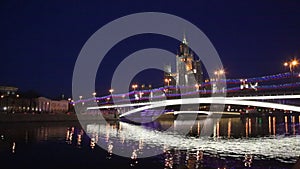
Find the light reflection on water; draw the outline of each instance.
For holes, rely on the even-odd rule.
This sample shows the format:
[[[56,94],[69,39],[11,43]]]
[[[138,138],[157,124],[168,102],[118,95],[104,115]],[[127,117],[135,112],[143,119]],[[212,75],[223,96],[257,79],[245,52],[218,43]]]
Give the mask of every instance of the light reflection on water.
[[[232,118],[210,119],[210,123],[213,124],[211,129],[205,126],[203,120],[198,120],[193,123],[186,121],[182,121],[162,120],[140,126],[122,122],[115,121],[107,124],[98,123],[87,123],[83,126],[70,124],[36,125],[30,124],[29,127],[23,127],[23,124],[17,127],[5,126],[0,128],[1,141],[0,144],[0,154],[7,146],[10,153],[17,155],[21,152],[20,148],[26,144],[32,145],[42,142],[47,142],[55,140],[61,140],[68,146],[78,149],[85,149],[89,146],[89,151],[98,151],[97,144],[106,149],[106,160],[113,160],[119,158],[113,154],[120,154],[129,157],[131,167],[142,165],[141,158],[156,154],[164,159],[156,162],[163,164],[164,168],[205,168],[208,166],[213,166],[213,168],[230,166],[241,167],[247,167],[260,165],[275,166],[277,163],[289,165],[294,164],[300,156],[300,116],[287,116],[277,117],[269,116],[267,117]],[[189,133],[180,133],[180,129],[187,126],[190,128]],[[173,131],[166,130],[174,125]],[[210,133],[212,134],[206,135],[202,133]]]
[[[242,120],[238,118],[231,118],[218,120],[210,119],[215,123],[212,136],[202,137],[201,132],[203,128],[201,119],[192,125],[184,121],[160,121],[147,126],[139,126],[122,122],[117,125],[110,126],[108,125],[104,126],[100,124],[87,124],[87,133],[94,135],[98,132],[100,141],[98,144],[102,147],[106,147],[105,143],[114,144],[114,153],[124,156],[129,156],[131,151],[136,156],[143,158],[155,154],[159,154],[168,151],[164,149],[172,149],[190,151],[200,151],[212,155],[217,154],[218,156],[240,158],[245,156],[252,155],[257,159],[275,159],[287,163],[295,163],[300,155],[300,140],[299,131],[296,130],[296,125],[294,116],[290,117],[286,116],[283,125],[280,120],[276,123],[276,117],[267,117],[265,120],[269,123],[264,124],[263,118],[246,118]],[[184,125],[191,125],[190,131],[187,135],[173,134],[176,132],[165,131],[167,126],[174,125],[174,131]],[[143,143],[143,148],[139,148],[142,141]],[[284,127],[284,132],[282,132],[282,124]],[[276,124],[279,128],[276,131]],[[264,127],[269,130],[265,131]],[[123,143],[126,139],[126,144]],[[292,120],[286,120],[290,118]]]

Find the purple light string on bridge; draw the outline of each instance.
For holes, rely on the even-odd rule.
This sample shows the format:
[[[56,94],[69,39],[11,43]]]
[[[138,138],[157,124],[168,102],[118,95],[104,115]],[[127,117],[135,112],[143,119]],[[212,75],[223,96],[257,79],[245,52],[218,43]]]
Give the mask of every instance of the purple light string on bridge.
[[[176,97],[193,95],[198,94],[212,94],[212,90],[206,89],[207,90],[201,89],[201,90],[184,93],[175,94],[173,93],[168,93],[164,91],[169,90],[174,90],[178,89],[178,86],[167,86],[165,87],[161,87],[154,89],[145,90],[137,91],[131,91],[127,93],[121,94],[113,94],[114,99],[115,98],[123,98],[126,96],[131,96],[137,94],[142,93],[146,95],[150,93],[151,93],[155,94],[159,92],[165,94],[158,96],[154,96],[150,98],[152,99],[161,99],[167,97]],[[248,78],[244,78],[242,79],[247,79],[247,82],[253,83],[254,82],[262,82],[278,80],[283,79],[291,78],[292,74],[293,73],[287,72],[289,73],[284,73],[266,76],[260,77]],[[272,85],[267,85],[257,86],[257,90],[269,90],[291,88],[299,87],[300,86],[300,82],[295,82],[297,83],[292,83]],[[98,100],[99,101],[104,100],[106,101],[107,99],[112,97],[112,95],[108,95],[106,96],[89,98],[85,99],[83,99],[72,102],[73,104]],[[228,79],[224,80],[220,79],[221,84],[222,83],[231,84],[239,84],[241,83],[241,79]],[[232,87],[226,89],[227,94],[228,93],[235,92],[241,90],[241,88],[239,87]],[[126,99],[115,101],[113,102],[116,103],[120,103],[128,101],[132,102],[133,101],[137,101],[137,100],[136,98],[128,98],[130,99]],[[199,85],[202,87],[210,86],[213,82],[206,82]],[[149,96],[147,97],[139,97],[138,101],[147,101],[149,100]],[[195,86],[182,86],[179,88],[184,89],[188,89],[195,88]],[[294,72],[293,77],[299,77],[298,74],[300,73],[295,73]],[[215,93],[223,92],[223,90],[216,90]]]

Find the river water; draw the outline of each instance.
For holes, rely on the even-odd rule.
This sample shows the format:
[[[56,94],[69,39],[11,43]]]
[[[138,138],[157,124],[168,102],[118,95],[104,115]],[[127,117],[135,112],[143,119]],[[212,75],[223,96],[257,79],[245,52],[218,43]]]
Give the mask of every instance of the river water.
[[[118,121],[106,122],[85,122],[81,124],[74,122],[22,123],[8,123],[0,124],[0,168],[110,168],[114,169],[133,168],[153,169],[184,168],[259,168],[263,169],[268,168],[292,168],[300,157],[300,117],[296,115],[287,115],[285,116],[272,116],[244,118],[237,117],[229,118],[207,118],[194,121],[160,120],[141,125],[132,124]]]

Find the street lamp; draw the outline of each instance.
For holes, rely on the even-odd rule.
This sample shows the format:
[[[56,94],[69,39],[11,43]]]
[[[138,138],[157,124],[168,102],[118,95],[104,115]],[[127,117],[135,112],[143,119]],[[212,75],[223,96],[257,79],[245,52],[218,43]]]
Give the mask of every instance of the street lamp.
[[[132,87],[134,91],[135,91],[138,86],[137,84],[133,84]]]
[[[68,114],[70,112],[71,108],[71,100],[73,99],[69,98],[68,99]]]
[[[294,59],[288,62],[285,62],[284,65],[285,67],[289,67],[290,72],[292,73],[294,69],[294,67],[295,67],[299,64],[298,60]]]
[[[284,62],[284,64],[282,64],[286,67],[290,67],[289,68],[291,75],[291,83],[293,83],[294,69],[299,63],[297,59],[293,58],[295,59],[288,61],[290,62]]]
[[[80,102],[82,100],[83,96],[79,96]],[[84,105],[84,102],[80,103],[83,105]]]
[[[4,98],[4,95],[1,95],[1,99],[3,99],[3,100],[3,101],[0,101],[1,106],[3,106],[3,110],[6,111],[7,109],[5,105],[6,105],[4,102],[4,100],[3,98]]]
[[[165,78],[165,81],[168,85],[169,87],[171,80],[170,78],[169,78]]]
[[[218,80],[222,74],[223,76],[225,73],[224,69],[218,69],[220,70],[217,70],[213,73],[217,76]]]
[[[195,84],[196,91],[199,91],[199,89],[201,85],[199,84]]]
[[[225,73],[224,69],[219,69],[215,71],[214,74],[215,75],[217,76],[215,80],[216,81],[214,85],[213,83],[214,87],[213,85],[213,93],[215,93],[215,92],[218,88],[218,82],[216,82],[220,80],[220,76],[224,75]],[[224,93],[224,86],[222,90],[223,90]]]
[[[96,94],[98,93],[94,92],[92,93],[93,97],[95,103],[96,101]]]
[[[109,89],[109,91],[112,98],[112,94],[114,91],[114,89]]]

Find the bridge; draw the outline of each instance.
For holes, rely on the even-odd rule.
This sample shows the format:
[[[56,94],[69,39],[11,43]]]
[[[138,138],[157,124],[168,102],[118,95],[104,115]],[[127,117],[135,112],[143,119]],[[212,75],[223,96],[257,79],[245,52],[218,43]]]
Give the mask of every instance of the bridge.
[[[179,86],[179,89],[183,89],[187,91],[182,93],[178,90],[178,86],[166,86],[158,88],[140,90],[136,89],[127,93],[119,94],[115,94],[111,93],[110,95],[77,100],[73,104],[83,105],[86,102],[85,107],[88,110],[115,109],[122,109],[121,117],[122,117],[139,112],[156,108],[163,108],[167,106],[182,105],[213,104],[239,106],[245,107],[249,106],[287,111],[300,112],[300,73],[293,73],[289,72],[287,73],[283,73],[259,77],[243,79],[220,79],[220,83],[225,83],[227,87],[225,91],[227,97],[223,97],[225,96],[224,90],[215,90],[211,88],[214,82],[214,81],[203,82],[202,84],[195,86]],[[94,107],[88,106],[88,102],[97,102],[97,106]],[[184,113],[183,111],[175,113]],[[194,113],[199,113],[199,111],[195,111]]]
[[[187,105],[196,104],[213,104],[234,105],[251,106],[276,109],[289,111],[300,112],[300,108],[299,106],[283,104],[278,103],[266,102],[265,100],[288,99],[299,99],[300,95],[278,95],[274,96],[257,96],[235,97],[215,97],[193,98],[175,99],[150,102],[135,103],[125,104],[107,105],[103,106],[91,107],[86,108],[89,110],[94,110],[114,108],[137,107],[137,108],[122,113],[119,117],[124,117],[135,113],[140,112],[151,109],[175,105],[182,105],[189,104]],[[189,113],[199,113],[199,111],[192,111]],[[202,112],[207,113],[208,112]],[[185,112],[180,112],[183,113]]]

